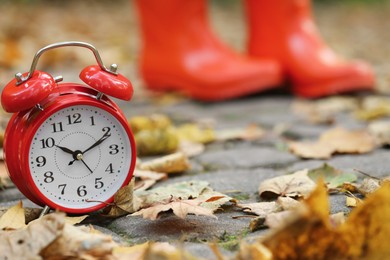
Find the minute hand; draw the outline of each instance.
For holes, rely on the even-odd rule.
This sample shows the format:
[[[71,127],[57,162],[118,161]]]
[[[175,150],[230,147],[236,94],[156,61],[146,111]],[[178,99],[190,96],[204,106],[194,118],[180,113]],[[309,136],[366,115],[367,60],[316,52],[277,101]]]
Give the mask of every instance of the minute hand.
[[[90,150],[99,145],[109,137],[112,135],[110,134],[104,134],[101,138],[88,148],[82,152],[83,154]]]

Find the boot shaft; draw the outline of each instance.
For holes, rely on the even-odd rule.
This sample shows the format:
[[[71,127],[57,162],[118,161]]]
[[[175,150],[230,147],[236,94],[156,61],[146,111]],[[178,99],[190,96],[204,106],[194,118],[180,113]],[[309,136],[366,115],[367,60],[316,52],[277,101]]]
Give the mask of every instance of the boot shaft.
[[[322,45],[322,40],[318,33],[312,17],[311,4],[311,0],[245,0],[248,23],[248,50],[250,54],[266,58],[276,58],[284,56],[283,50],[286,42],[290,42],[294,39],[295,35],[299,37],[308,37],[308,40],[319,46]]]
[[[180,48],[181,43],[185,45],[189,42],[195,45],[198,40],[194,35],[198,35],[200,30],[208,27],[206,0],[136,0],[138,10],[141,29],[144,48],[154,48],[158,45],[160,50],[166,48],[168,49],[174,47]]]

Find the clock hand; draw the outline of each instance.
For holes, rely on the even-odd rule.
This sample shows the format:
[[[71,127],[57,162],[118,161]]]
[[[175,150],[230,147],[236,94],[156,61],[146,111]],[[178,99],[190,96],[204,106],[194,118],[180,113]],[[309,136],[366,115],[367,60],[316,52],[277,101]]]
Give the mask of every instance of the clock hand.
[[[89,166],[87,165],[83,159],[81,159],[81,161],[87,168],[92,174],[93,172]]]
[[[65,152],[73,155],[74,153],[75,152],[65,147],[60,146],[56,145],[54,145],[63,151]]]
[[[73,152],[73,156],[74,160],[69,162],[70,163],[67,165],[72,165],[76,160],[81,161],[92,174],[94,172],[91,169],[86,163],[83,159],[83,155],[81,151],[77,150],[78,151]]]
[[[110,134],[105,133],[101,138],[88,148],[82,152],[83,151],[76,150],[78,151],[72,152],[72,153],[74,160],[70,161],[68,165],[72,165],[76,160],[82,160],[83,156],[83,154],[90,150],[99,145],[109,137],[112,135]]]
[[[101,138],[88,148],[84,151],[81,153],[83,154],[90,150],[99,145],[109,137],[112,135],[110,134],[105,133]]]

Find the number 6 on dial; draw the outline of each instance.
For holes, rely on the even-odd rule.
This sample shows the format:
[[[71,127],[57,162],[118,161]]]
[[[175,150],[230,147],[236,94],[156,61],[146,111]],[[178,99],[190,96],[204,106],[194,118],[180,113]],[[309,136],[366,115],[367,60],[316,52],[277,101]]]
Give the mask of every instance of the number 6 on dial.
[[[33,60],[30,71],[24,74],[18,73],[12,81],[6,85],[2,93],[1,100],[3,108],[8,112],[14,113],[6,129],[4,147],[6,165],[11,179],[24,195],[36,204],[71,213],[86,213],[100,209],[112,201],[114,194],[131,180],[134,169],[136,156],[134,138],[122,111],[107,95],[126,100],[131,100],[133,89],[130,81],[116,72],[117,67],[114,63],[108,70],[103,64],[97,51],[92,45],[81,42],[63,42],[48,46],[38,51]],[[59,83],[63,78],[54,78],[47,73],[35,69],[40,55],[47,50],[67,46],[83,47],[92,51],[98,64],[87,67],[80,73],[80,77],[87,85],[72,83]]]

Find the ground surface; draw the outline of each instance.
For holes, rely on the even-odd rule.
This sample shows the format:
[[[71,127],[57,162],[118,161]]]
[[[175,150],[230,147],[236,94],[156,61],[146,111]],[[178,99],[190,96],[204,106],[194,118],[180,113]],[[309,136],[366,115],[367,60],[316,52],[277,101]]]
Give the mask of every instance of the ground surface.
[[[327,127],[305,123],[302,118],[292,113],[291,107],[294,97],[287,95],[259,95],[221,103],[207,104],[184,99],[175,100],[171,102],[160,102],[146,92],[137,74],[138,41],[134,6],[126,2],[121,2],[122,6],[95,3],[91,0],[81,4],[75,1],[64,6],[22,5],[18,6],[5,4],[0,4],[2,12],[0,19],[0,43],[3,49],[12,47],[6,45],[6,39],[15,43],[15,56],[6,61],[0,57],[0,82],[3,86],[18,69],[27,70],[30,64],[33,53],[42,46],[49,43],[64,40],[83,40],[100,45],[103,58],[120,64],[121,72],[131,79],[136,89],[135,97],[131,103],[119,102],[127,117],[154,113],[164,113],[177,120],[190,121],[202,118],[214,118],[218,128],[244,127],[252,122],[269,129],[282,125],[288,126],[289,133],[299,139],[314,138],[323,132]],[[316,160],[302,160],[280,147],[283,142],[279,137],[270,136],[257,142],[235,141],[209,145],[203,154],[191,159],[193,170],[165,181],[162,185],[189,180],[206,180],[216,190],[222,192],[235,191],[246,202],[260,201],[257,192],[259,183],[263,180],[307,167],[311,168],[322,165],[324,161]],[[157,221],[146,220],[139,217],[124,217],[103,222],[91,220],[94,225],[104,232],[111,234],[120,242],[129,243],[140,243],[148,240],[177,242],[184,241],[185,247],[196,255],[214,258],[206,242],[219,241],[224,254],[232,254],[222,242],[241,238],[250,239],[263,235],[265,230],[248,233],[249,219],[243,218],[234,220],[233,216],[242,215],[241,210],[231,207],[217,213],[218,219],[190,216],[184,221],[172,215],[165,215]],[[390,25],[387,15],[390,11],[390,5],[317,5],[315,11],[324,37],[331,46],[346,57],[366,59],[372,63],[378,75],[378,88],[384,92],[390,89],[389,79],[390,67],[387,59],[390,55],[389,35]],[[232,46],[242,51],[245,49],[245,25],[241,6],[235,3],[226,5],[213,4],[211,9],[212,21],[218,33]],[[358,169],[369,173],[377,177],[390,175],[389,150],[379,149],[366,155],[338,155],[327,161],[332,165],[344,170]],[[74,80],[83,64],[91,61],[83,55],[79,56],[58,56],[43,63],[44,68],[53,67],[54,72],[63,74],[66,80]],[[25,200],[25,206],[32,206],[16,189],[12,188],[0,191],[0,207],[10,206],[20,199]],[[348,115],[339,115],[336,124],[350,128],[357,128],[365,125]],[[350,211],[345,206],[344,196],[334,194],[331,198],[331,212]],[[68,65],[72,62],[77,65],[68,66],[54,65],[63,57]]]

